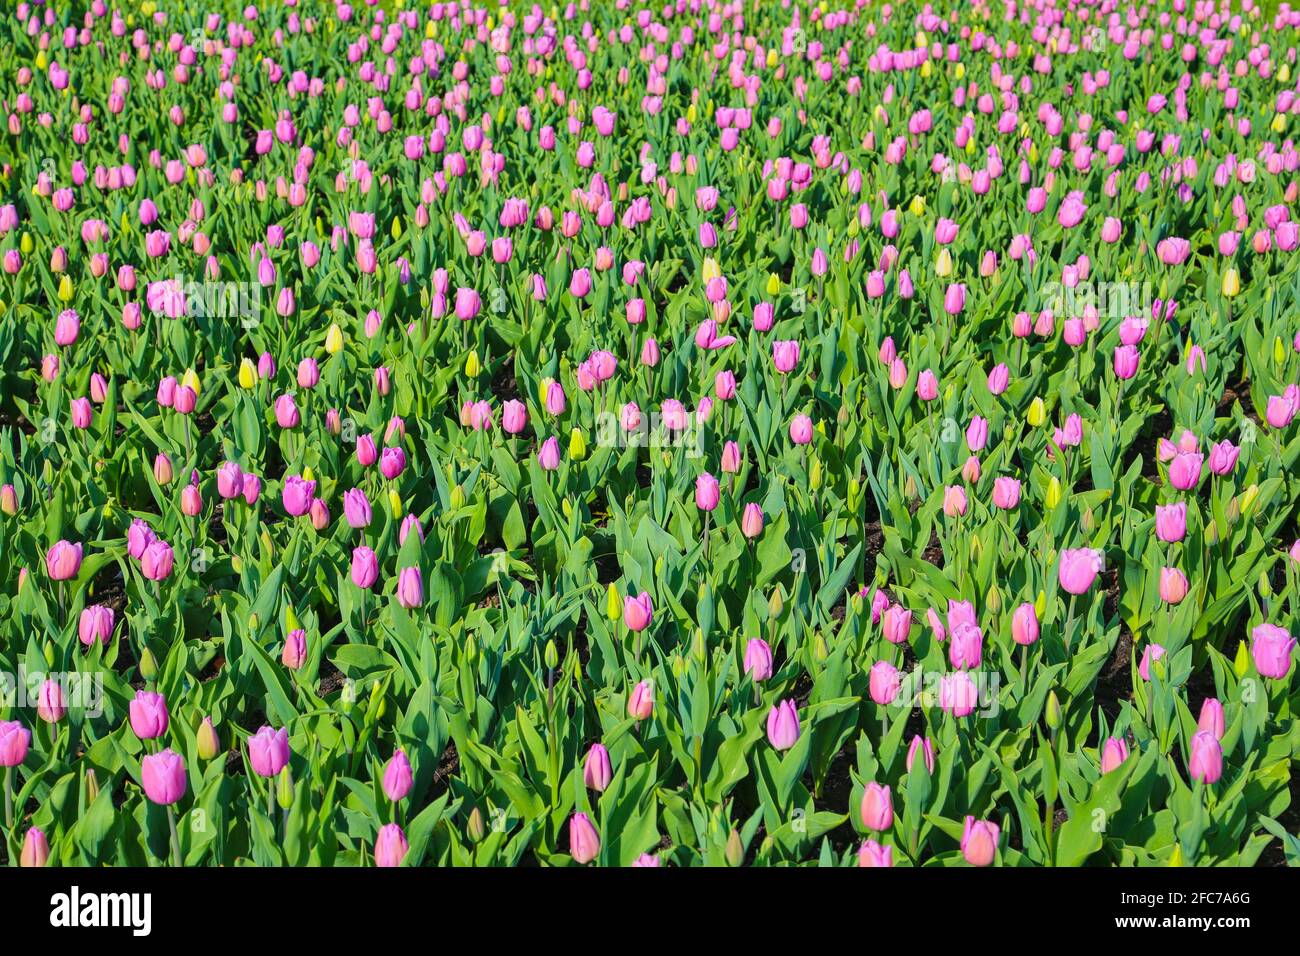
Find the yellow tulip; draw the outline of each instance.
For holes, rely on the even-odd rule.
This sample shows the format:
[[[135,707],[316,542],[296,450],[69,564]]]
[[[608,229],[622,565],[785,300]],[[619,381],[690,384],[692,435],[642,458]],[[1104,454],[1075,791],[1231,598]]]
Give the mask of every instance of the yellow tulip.
[[[1046,416],[1045,404],[1041,397],[1035,397],[1031,403],[1026,416],[1027,423],[1032,427],[1038,428],[1044,423]]]
[[[246,390],[251,390],[257,384],[258,378],[257,370],[255,365],[250,358],[245,357],[241,362],[238,374],[238,381],[240,386]]]
[[[329,327],[325,341],[325,350],[328,354],[333,355],[341,351],[344,346],[343,333],[336,322]]]
[[[574,428],[571,433],[569,448],[569,452],[571,459],[578,461],[582,460],[586,457],[587,449],[585,439],[580,429]]]
[[[942,247],[937,255],[935,265],[935,273],[937,277],[943,278],[952,275],[954,269],[951,255],[947,247]]]
[[[1235,268],[1229,267],[1224,273],[1222,281],[1222,292],[1225,297],[1229,298],[1233,298],[1239,294],[1241,290],[1241,286],[1239,274]]]
[[[1058,478],[1054,475],[1050,481],[1045,496],[1045,503],[1048,509],[1055,509],[1059,504],[1063,496],[1063,492],[1061,484]]]

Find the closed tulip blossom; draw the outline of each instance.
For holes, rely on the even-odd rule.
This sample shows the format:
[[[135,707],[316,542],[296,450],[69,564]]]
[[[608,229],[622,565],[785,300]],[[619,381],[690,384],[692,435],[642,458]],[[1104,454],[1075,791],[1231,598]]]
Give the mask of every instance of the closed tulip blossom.
[[[306,632],[300,628],[293,630],[287,634],[281,650],[281,662],[287,669],[295,671],[300,669],[307,660],[307,645]]]
[[[1163,602],[1173,605],[1179,604],[1187,595],[1189,588],[1188,580],[1180,569],[1166,567],[1161,569],[1159,581],[1159,596]]]
[[[884,611],[881,621],[882,629],[882,636],[892,644],[904,644],[908,641],[912,620],[912,610],[903,608],[899,605],[893,605]]]
[[[1200,730],[1192,736],[1188,761],[1188,772],[1192,780],[1208,785],[1216,783],[1221,777],[1223,772],[1223,749],[1218,737],[1212,732]]]
[[[393,480],[400,476],[406,466],[406,457],[404,451],[399,447],[385,447],[381,453],[379,461],[381,473],[385,479]]]
[[[1186,533],[1186,524],[1187,506],[1185,502],[1179,502],[1168,505],[1157,505],[1155,509],[1155,528],[1157,539],[1167,543],[1176,543],[1182,541]]]
[[[1223,706],[1217,698],[1209,697],[1204,700],[1198,718],[1198,730],[1212,733],[1217,738],[1221,740],[1224,735],[1226,727],[1225,716]]]
[[[648,718],[653,711],[653,684],[647,680],[642,680],[634,686],[628,698],[627,707],[628,716],[638,721],[642,721]]]
[[[9,768],[21,766],[26,758],[31,740],[31,733],[20,723],[16,721],[0,721],[0,767]]]
[[[1021,489],[1021,481],[1008,477],[999,477],[995,479],[993,491],[993,504],[998,508],[1004,510],[1014,510],[1019,504]]]
[[[955,518],[965,516],[968,506],[968,501],[965,489],[960,486],[948,486],[944,488],[943,509],[945,515],[950,518]]]
[[[58,540],[46,553],[45,561],[48,575],[51,580],[58,581],[68,580],[76,575],[80,568],[83,556],[83,547],[81,543],[74,544],[64,540]]]
[[[760,638],[753,638],[747,642],[744,654],[743,667],[744,672],[756,683],[761,683],[770,679],[773,673],[773,657],[772,652],[766,641]]]
[[[36,705],[38,717],[48,724],[55,724],[61,721],[66,714],[68,708],[67,697],[61,684],[53,678],[46,678],[38,688]]]
[[[800,734],[800,722],[794,701],[787,699],[772,707],[768,714],[766,724],[769,743],[778,751],[788,750],[798,741]]]
[[[800,355],[800,349],[798,341],[778,341],[773,343],[773,357],[776,370],[784,375],[793,371],[798,363]]]
[[[859,867],[868,868],[893,868],[892,846],[881,844],[874,840],[868,840],[863,843],[858,852],[857,858]]]
[[[88,648],[97,641],[106,646],[110,642],[115,624],[116,616],[112,608],[105,605],[90,605],[82,610],[78,624],[78,634],[80,642]]]
[[[863,825],[868,829],[880,832],[889,830],[893,826],[894,814],[890,787],[871,782],[866,785],[860,807],[860,814]]]
[[[695,499],[697,507],[704,512],[711,512],[718,506],[720,499],[720,488],[717,479],[709,473],[704,473],[697,478],[696,482]]]
[[[1108,773],[1118,768],[1128,759],[1129,751],[1128,746],[1122,738],[1112,736],[1108,738],[1102,746],[1100,762],[1100,769],[1103,774]]]
[[[1017,607],[1012,616],[1011,627],[1012,638],[1015,643],[1022,646],[1030,646],[1039,640],[1040,628],[1036,610],[1033,604],[1023,603]]]
[[[301,477],[296,475],[290,475],[285,481],[282,491],[281,498],[284,509],[291,516],[298,517],[307,513],[315,496],[316,482],[305,480]]]
[[[407,567],[399,570],[396,591],[397,602],[403,607],[409,609],[414,609],[423,605],[424,601],[423,578],[419,567]]]
[[[595,743],[588,751],[583,764],[583,779],[585,787],[603,793],[610,785],[613,775],[609,753],[603,744]]]
[[[963,622],[950,630],[949,659],[953,667],[959,669],[974,669],[979,667],[982,657],[984,635],[979,627],[973,624]]]
[[[396,803],[402,801],[410,792],[413,786],[414,778],[413,769],[403,749],[398,748],[392,755],[385,765],[381,782],[383,791],[390,801]]]
[[[129,705],[129,716],[132,730],[140,740],[154,739],[165,734],[169,724],[169,715],[163,695],[151,691],[139,690]]]
[[[624,599],[623,616],[624,622],[628,629],[634,632],[639,632],[645,630],[653,620],[654,609],[652,599],[647,592],[642,591],[637,596],[628,596]]]
[[[173,570],[175,558],[171,545],[161,540],[154,540],[146,548],[140,560],[140,567],[141,573],[146,579],[154,581],[162,581],[169,577]]]
[[[1151,680],[1152,674],[1152,665],[1165,656],[1166,650],[1162,645],[1152,643],[1145,648],[1139,663],[1139,675],[1145,681]]]
[[[952,674],[942,676],[939,681],[938,697],[941,709],[959,719],[967,717],[974,712],[978,703],[978,688],[966,671],[959,671]]]
[[[355,529],[364,529],[370,525],[372,518],[372,510],[370,502],[364,491],[359,488],[353,488],[344,494],[343,502],[345,519],[350,526]]]
[[[288,732],[286,728],[274,729],[264,724],[248,741],[249,760],[254,772],[260,776],[269,778],[277,776],[289,760],[290,752],[288,740]]]
[[[1170,484],[1176,489],[1184,491],[1194,489],[1201,479],[1204,460],[1204,456],[1198,453],[1192,453],[1180,452],[1170,461],[1168,473]]]
[[[890,663],[886,661],[877,661],[872,667],[869,674],[869,694],[875,703],[882,706],[887,706],[891,704],[898,698],[901,688],[901,676],[898,670]]]
[[[930,738],[917,735],[912,738],[909,746],[905,763],[906,770],[910,773],[915,759],[921,757],[928,773],[933,774],[935,767],[935,758],[933,744]]]
[[[170,749],[165,749],[158,753],[143,757],[141,761],[141,784],[149,801],[162,806],[168,806],[177,802],[185,795],[187,788],[187,777],[184,760],[181,756]]]
[[[574,861],[582,866],[596,859],[600,852],[601,842],[597,831],[589,816],[581,811],[572,815],[569,821],[568,831],[570,854]]]
[[[50,856],[50,845],[44,832],[38,828],[32,827],[27,830],[24,837],[19,859],[19,866],[23,868],[39,868],[45,866]]]
[[[401,866],[409,850],[409,842],[402,828],[397,823],[391,823],[380,827],[375,843],[373,855],[375,866],[381,868],[393,868]]]
[[[996,857],[1000,833],[1000,829],[997,824],[966,815],[960,845],[961,853],[966,862],[974,866],[982,867],[992,864]]]
[[[1297,642],[1285,628],[1263,622],[1252,630],[1251,656],[1257,670],[1261,676],[1276,680],[1286,679],[1290,671],[1294,652]]]
[[[1088,591],[1096,579],[1101,567],[1101,560],[1098,551],[1088,548],[1062,550],[1059,557],[1058,580],[1062,589],[1071,595],[1081,595]]]

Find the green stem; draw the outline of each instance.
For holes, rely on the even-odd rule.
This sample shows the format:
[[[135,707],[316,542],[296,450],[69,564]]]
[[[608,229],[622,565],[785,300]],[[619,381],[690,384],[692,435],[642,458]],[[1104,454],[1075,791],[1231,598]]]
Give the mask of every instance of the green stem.
[[[168,805],[166,809],[169,828],[171,850],[172,856],[172,865],[175,867],[182,867],[182,860],[178,833],[176,823],[175,812],[173,806]]]
[[[12,831],[14,824],[12,781],[13,767],[6,767],[4,777],[4,797],[5,825],[8,830]]]

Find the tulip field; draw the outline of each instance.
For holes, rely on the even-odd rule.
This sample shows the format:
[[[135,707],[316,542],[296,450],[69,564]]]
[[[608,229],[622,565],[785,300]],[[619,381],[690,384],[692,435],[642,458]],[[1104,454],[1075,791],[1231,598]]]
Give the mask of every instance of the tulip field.
[[[564,3],[386,0],[15,0],[0,10],[0,752],[5,866],[1300,866],[1300,421],[1300,9],[1252,0],[900,0],[586,0]]]

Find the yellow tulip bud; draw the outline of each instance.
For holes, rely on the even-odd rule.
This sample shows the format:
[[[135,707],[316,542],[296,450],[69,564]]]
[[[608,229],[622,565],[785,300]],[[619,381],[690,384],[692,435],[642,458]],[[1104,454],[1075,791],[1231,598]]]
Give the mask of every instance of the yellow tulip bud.
[[[720,277],[722,273],[719,265],[716,260],[711,257],[707,257],[703,260],[702,267],[702,277],[706,282],[712,279]]]
[[[768,609],[770,618],[775,619],[780,617],[784,608],[784,595],[779,584],[773,591],[769,599]]]
[[[575,427],[571,432],[569,448],[569,452],[570,458],[576,461],[582,461],[586,456],[587,452],[587,448],[585,440],[581,430]]]
[[[34,241],[30,233],[24,232],[20,239],[20,251],[25,255],[30,255],[34,248]]]
[[[1047,596],[1045,592],[1040,590],[1034,601],[1035,612],[1037,617],[1042,618],[1045,613],[1047,605]]]
[[[1036,428],[1042,426],[1046,418],[1046,411],[1045,404],[1041,397],[1035,397],[1031,403],[1026,416],[1026,420],[1029,425]]]
[[[1287,119],[1286,115],[1282,113],[1277,113],[1270,125],[1273,132],[1281,133],[1286,129],[1287,123]]]
[[[1233,665],[1234,672],[1239,679],[1244,678],[1249,672],[1251,660],[1246,640],[1241,640],[1239,644],[1234,660]]]
[[[963,63],[958,62],[954,69],[954,79],[960,80],[964,78],[965,74],[965,68]]]
[[[607,616],[611,621],[615,621],[619,619],[622,613],[622,602],[618,591],[612,583],[607,587],[607,603],[606,612]]]
[[[914,216],[920,217],[925,213],[926,207],[926,200],[922,195],[918,194],[911,199],[908,208],[909,212]]]
[[[481,366],[476,352],[472,351],[467,356],[464,368],[465,375],[470,378],[475,378],[481,373]]]
[[[1045,503],[1048,509],[1054,510],[1059,504],[1063,496],[1062,484],[1054,474],[1049,483],[1045,496]]]
[[[314,481],[314,470],[309,466],[305,466],[302,472],[302,477],[304,481]]]
[[[1286,348],[1281,338],[1275,336],[1272,353],[1275,364],[1280,365],[1284,365],[1286,358]]]
[[[73,297],[74,291],[73,285],[69,276],[65,274],[61,278],[58,288],[58,296],[61,301],[65,303],[70,301]]]
[[[395,488],[390,488],[388,493],[391,516],[395,519],[400,519],[403,515],[403,507],[400,495]]]
[[[1241,287],[1239,274],[1235,268],[1230,267],[1223,273],[1222,284],[1222,292],[1225,297],[1232,298],[1236,296],[1240,293]]]
[[[199,378],[194,369],[190,367],[185,372],[182,377],[180,384],[193,390],[197,396],[201,391],[201,386]]]
[[[780,291],[780,279],[776,273],[770,273],[767,280],[766,287],[766,291],[769,296],[774,296]]]
[[[937,277],[944,278],[952,275],[954,269],[951,255],[947,247],[941,247],[935,263],[935,273]]]
[[[337,323],[332,323],[328,330],[325,341],[325,351],[331,355],[337,354],[344,346],[344,341],[342,332]]]
[[[990,587],[986,595],[986,604],[989,610],[995,614],[1001,609],[1001,595],[995,582]]]
[[[250,390],[255,387],[258,381],[258,375],[255,363],[250,359],[245,357],[241,362],[238,374],[238,381],[240,386],[246,390]]]

